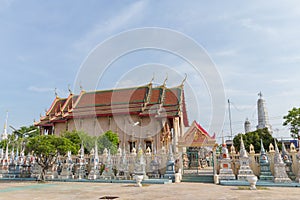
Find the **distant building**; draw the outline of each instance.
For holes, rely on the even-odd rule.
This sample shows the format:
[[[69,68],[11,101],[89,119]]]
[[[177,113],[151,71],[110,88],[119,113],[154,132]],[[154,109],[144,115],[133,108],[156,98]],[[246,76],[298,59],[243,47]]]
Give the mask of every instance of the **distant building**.
[[[272,128],[270,124],[269,123],[268,113],[265,105],[265,101],[262,97],[262,93],[260,91],[259,95],[259,98],[257,102],[258,116],[258,122],[257,129],[261,129],[268,128],[269,132],[272,133]]]
[[[116,132],[119,136],[120,141],[119,146],[126,149],[127,151],[131,151],[133,147],[137,148],[140,144],[143,149],[149,148],[153,151],[154,149],[159,150],[163,147],[168,150],[170,144],[177,145],[179,138],[183,136],[184,132],[184,128],[188,126],[188,120],[185,102],[183,83],[177,87],[167,88],[165,83],[158,87],[153,87],[152,83],[143,86],[128,88],[87,92],[82,90],[80,94],[76,95],[71,92],[67,98],[56,97],[46,114],[40,118],[40,121],[34,124],[40,127],[41,134],[51,134],[60,135],[63,131],[81,130],[93,136],[97,136],[109,130]]]
[[[244,125],[245,133],[251,132],[251,124],[249,120],[248,121],[248,117],[245,121]]]

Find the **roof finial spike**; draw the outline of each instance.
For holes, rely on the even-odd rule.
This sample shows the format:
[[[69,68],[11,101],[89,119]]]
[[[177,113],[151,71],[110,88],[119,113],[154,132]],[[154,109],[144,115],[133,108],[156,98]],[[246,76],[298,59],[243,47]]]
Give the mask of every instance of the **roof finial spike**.
[[[57,88],[55,88],[54,91],[56,97],[58,97]]]
[[[262,99],[262,95],[263,97],[261,90],[258,94],[259,98]]]
[[[154,80],[155,76],[155,73],[153,73],[152,80],[151,78],[150,84],[152,84]]]
[[[166,86],[166,83],[168,79],[168,73],[166,73],[166,77],[164,81],[163,86]]]
[[[68,84],[68,90],[71,95],[72,93],[72,91],[70,87],[70,84]]]
[[[187,74],[185,72],[185,77],[182,82],[181,85],[182,86],[183,86],[185,81],[186,81],[187,77]]]
[[[81,91],[83,91],[84,90],[82,84],[82,82],[80,80],[79,86]]]

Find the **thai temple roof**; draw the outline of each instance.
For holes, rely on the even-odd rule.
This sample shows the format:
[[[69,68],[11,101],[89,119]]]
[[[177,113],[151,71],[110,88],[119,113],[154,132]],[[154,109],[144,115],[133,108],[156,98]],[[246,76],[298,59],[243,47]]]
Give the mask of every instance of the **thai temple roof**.
[[[188,129],[180,139],[178,143],[180,147],[181,146],[199,147],[202,146],[214,146],[216,142],[215,138],[215,134],[212,136],[199,124],[194,120],[191,125]]]
[[[171,88],[167,88],[164,84],[154,88],[150,82],[149,84],[142,86],[127,88],[122,88],[107,90],[89,91],[87,92],[82,90],[81,93],[77,95],[70,93],[67,98],[61,98],[56,96],[52,104],[44,116],[34,125],[43,126],[50,125],[55,122],[65,121],[66,119],[73,118],[85,118],[99,116],[107,116],[128,114],[132,114],[142,116],[148,116],[150,115],[159,116],[159,114],[165,114],[164,117],[172,117],[179,116],[182,112],[184,125],[188,127],[188,121],[184,94],[183,83],[179,86]]]

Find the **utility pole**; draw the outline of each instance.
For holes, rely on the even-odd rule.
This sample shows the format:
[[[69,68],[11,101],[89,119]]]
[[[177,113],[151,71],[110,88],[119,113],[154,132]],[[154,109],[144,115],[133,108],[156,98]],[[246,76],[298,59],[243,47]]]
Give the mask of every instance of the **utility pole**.
[[[231,140],[233,140],[232,130],[232,126],[231,115],[230,100],[228,98],[228,106],[229,116],[230,128]]]

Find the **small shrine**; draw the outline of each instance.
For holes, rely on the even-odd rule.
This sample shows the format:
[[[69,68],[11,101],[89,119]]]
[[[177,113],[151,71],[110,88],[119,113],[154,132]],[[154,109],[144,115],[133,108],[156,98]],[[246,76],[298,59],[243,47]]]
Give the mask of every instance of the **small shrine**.
[[[220,167],[219,180],[235,180],[236,178],[231,167],[231,160],[229,156],[228,151],[226,144],[223,138],[222,147],[221,157],[219,161],[220,163]]]
[[[298,173],[296,178],[296,182],[300,183],[300,150],[299,148],[297,155],[296,156],[297,160],[298,164],[297,162],[298,166]]]
[[[274,165],[274,182],[277,183],[290,183],[292,182],[290,178],[288,176],[286,172],[285,165],[279,152],[279,150],[275,138],[274,140],[275,144],[275,148]]]
[[[166,168],[166,172],[165,173],[164,178],[169,179],[171,179],[173,183],[174,181],[175,183],[175,163],[174,159],[171,145],[170,145],[168,157]]]
[[[273,181],[274,179],[274,178],[271,172],[270,167],[270,163],[268,159],[268,157],[265,151],[262,140],[261,141],[261,149],[259,161],[260,165],[260,177],[259,175],[260,180],[267,181]]]
[[[247,180],[249,176],[253,176],[254,175],[252,170],[249,165],[250,161],[246,150],[244,144],[242,137],[241,136],[240,153],[239,160],[240,166],[240,168],[238,172],[238,180]]]
[[[94,180],[100,178],[99,166],[99,162],[98,147],[97,142],[95,142],[95,149],[92,149],[91,154],[90,163],[91,169],[88,176],[88,179],[90,179]]]
[[[86,163],[84,156],[84,148],[83,143],[82,141],[81,147],[79,151],[79,163],[78,163],[74,166],[76,167],[75,170],[75,175],[77,179],[84,179],[85,177],[86,164],[85,161]]]
[[[292,170],[292,163],[291,158],[287,151],[283,142],[282,143],[282,155],[283,161],[285,164],[286,172],[288,176],[291,180],[295,180],[296,178],[296,177]]]

